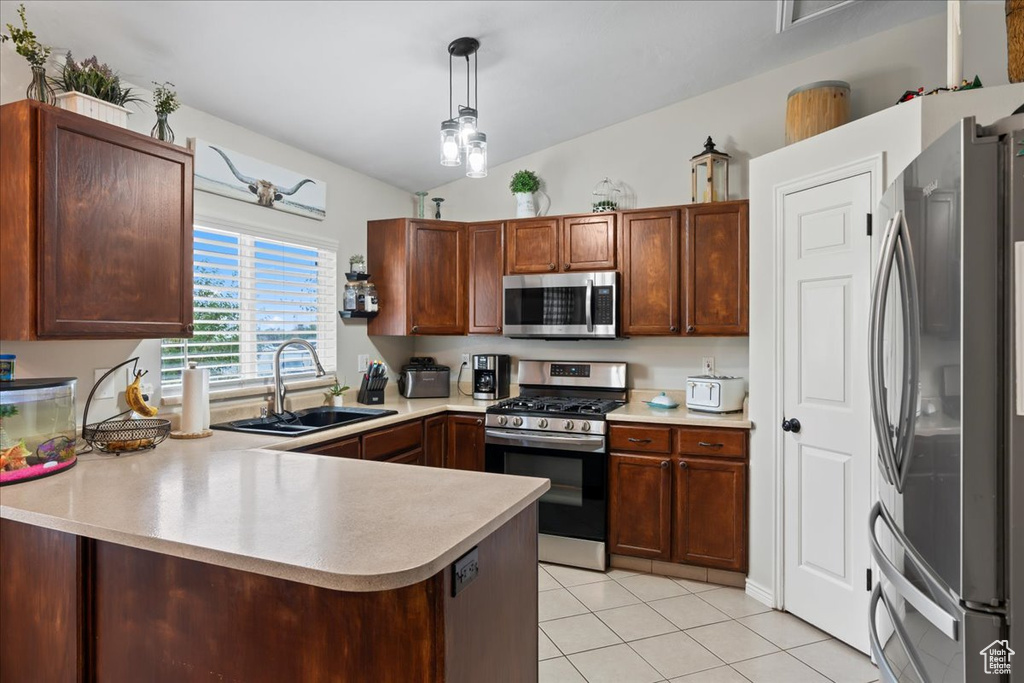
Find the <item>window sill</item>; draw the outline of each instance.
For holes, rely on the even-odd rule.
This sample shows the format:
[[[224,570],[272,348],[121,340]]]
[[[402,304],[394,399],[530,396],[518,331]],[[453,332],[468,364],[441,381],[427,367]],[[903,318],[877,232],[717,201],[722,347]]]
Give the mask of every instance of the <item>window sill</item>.
[[[266,385],[214,390],[210,391],[210,403],[238,399],[256,399],[260,398],[273,399],[273,384]],[[306,390],[311,390],[330,386],[335,383],[336,377],[329,372],[325,377],[285,381],[289,393]],[[181,393],[162,397],[159,403],[163,406],[179,406],[183,403]]]

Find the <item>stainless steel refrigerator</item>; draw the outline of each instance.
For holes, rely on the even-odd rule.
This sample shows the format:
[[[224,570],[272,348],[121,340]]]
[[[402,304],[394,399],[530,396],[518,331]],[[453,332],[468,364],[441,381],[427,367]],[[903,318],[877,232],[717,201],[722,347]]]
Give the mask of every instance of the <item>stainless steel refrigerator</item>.
[[[1024,118],[1019,114],[982,129],[970,118],[961,121],[921,153],[891,184],[874,215],[876,258],[869,334],[870,384],[880,486],[870,519],[870,542],[878,573],[871,600],[870,627],[872,650],[883,681],[968,682],[1024,681],[1024,609],[1013,600],[1024,601],[1024,415],[1021,345],[1024,237]]]

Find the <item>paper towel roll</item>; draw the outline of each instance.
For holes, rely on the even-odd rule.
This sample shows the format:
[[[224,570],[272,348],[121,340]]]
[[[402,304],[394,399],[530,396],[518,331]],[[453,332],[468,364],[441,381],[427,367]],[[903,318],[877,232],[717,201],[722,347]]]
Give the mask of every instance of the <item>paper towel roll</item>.
[[[198,369],[196,362],[189,362],[189,368],[183,371],[182,415],[181,426],[181,432],[196,434],[209,428],[210,420],[209,391],[209,369]]]

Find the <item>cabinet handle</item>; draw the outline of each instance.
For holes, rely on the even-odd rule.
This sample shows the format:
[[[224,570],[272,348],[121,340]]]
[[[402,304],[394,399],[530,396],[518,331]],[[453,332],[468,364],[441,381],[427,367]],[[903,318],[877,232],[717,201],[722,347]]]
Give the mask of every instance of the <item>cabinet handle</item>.
[[[483,420],[478,418],[477,420],[476,418],[476,423],[477,425],[481,425],[483,424]]]
[[[571,269],[571,264],[569,263],[565,263],[564,266],[564,270],[566,270],[567,271]]]
[[[687,334],[691,334],[695,332],[695,327],[692,325],[688,325],[686,329]]]
[[[186,325],[186,331],[190,333],[194,331],[194,327],[195,327],[193,323],[190,323]]]
[[[418,332],[419,328],[417,325],[413,325],[415,326],[412,326],[411,331],[415,333],[416,332]]]
[[[554,263],[549,263],[549,270],[555,270],[556,267]]]
[[[501,331],[501,327],[496,327],[495,330],[498,333],[502,332]]]
[[[678,327],[674,325],[669,327],[670,332],[676,332],[678,328],[676,328]]]
[[[669,466],[669,461],[665,460],[662,460],[660,464],[661,469],[667,469]]]
[[[722,443],[715,443],[700,441],[702,442],[697,442],[699,446],[707,448],[721,448],[725,445]]]
[[[680,461],[680,468],[683,469],[687,469],[688,467],[688,465],[686,461]]]
[[[628,441],[632,443],[651,443],[652,439],[649,438],[645,439],[640,439],[632,437],[628,437]]]

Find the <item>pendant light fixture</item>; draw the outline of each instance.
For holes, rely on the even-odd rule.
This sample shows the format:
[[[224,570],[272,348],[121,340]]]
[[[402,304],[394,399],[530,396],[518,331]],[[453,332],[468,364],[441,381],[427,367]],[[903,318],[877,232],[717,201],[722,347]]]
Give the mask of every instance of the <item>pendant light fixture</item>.
[[[487,176],[487,146],[486,135],[479,130],[477,74],[479,41],[469,36],[453,40],[448,46],[449,58],[449,118],[441,123],[440,146],[440,163],[445,166],[459,166],[465,158],[467,177],[480,178]],[[466,59],[466,97],[465,104],[460,104],[455,116],[453,97],[453,64],[452,59],[457,57]],[[472,74],[470,67],[470,56],[474,56]]]

